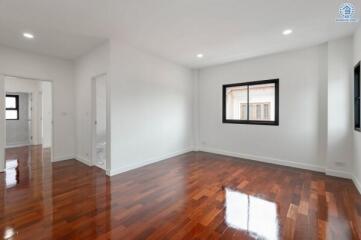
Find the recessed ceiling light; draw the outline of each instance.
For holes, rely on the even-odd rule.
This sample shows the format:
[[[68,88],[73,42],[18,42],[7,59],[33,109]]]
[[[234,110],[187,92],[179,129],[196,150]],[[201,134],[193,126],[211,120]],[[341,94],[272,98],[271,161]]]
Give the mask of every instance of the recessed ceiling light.
[[[34,35],[30,33],[26,32],[24,34],[23,32],[23,37],[30,39],[34,39]]]
[[[293,30],[291,29],[287,29],[282,32],[284,36],[285,35],[289,35],[293,33]]]
[[[203,58],[204,56],[204,55],[200,53],[201,54],[197,54],[197,58]]]

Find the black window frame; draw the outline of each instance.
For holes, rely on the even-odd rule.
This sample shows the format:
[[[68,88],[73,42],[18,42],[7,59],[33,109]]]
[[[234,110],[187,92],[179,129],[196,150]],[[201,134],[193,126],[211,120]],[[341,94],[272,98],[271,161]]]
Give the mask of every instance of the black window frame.
[[[361,131],[360,126],[360,76],[361,72],[360,67],[360,61],[354,68],[354,129],[357,131]]]
[[[7,119],[6,117],[6,120],[19,120],[19,95],[10,94],[6,94],[6,99],[7,97],[11,97],[15,98],[16,103],[16,107],[14,108],[8,108],[4,109],[7,111],[8,110],[16,110],[17,112],[17,118],[15,119],[16,118],[12,119]]]
[[[263,125],[279,126],[279,79],[270,79],[268,80],[253,81],[247,82],[237,83],[233,84],[229,84],[223,85],[222,90],[222,102],[223,100],[222,107],[222,121],[223,123],[240,124]],[[253,120],[249,120],[249,86],[257,85],[261,85],[259,84],[275,84],[275,120],[273,121],[265,121]],[[226,119],[226,92],[227,88],[232,87],[237,87],[239,86],[247,86],[247,116],[248,120],[240,120]]]

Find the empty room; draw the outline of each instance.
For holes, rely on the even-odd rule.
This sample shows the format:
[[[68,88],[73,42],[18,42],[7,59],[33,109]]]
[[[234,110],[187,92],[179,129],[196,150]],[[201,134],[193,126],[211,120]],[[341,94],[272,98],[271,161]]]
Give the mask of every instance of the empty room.
[[[273,0],[65,0],[61,1],[29,0],[2,0],[0,7],[0,239],[70,240],[115,239],[182,239],[186,240],[231,239],[277,240],[282,239],[321,239],[344,240],[361,239],[361,105],[360,101],[361,21],[361,2],[357,0]]]

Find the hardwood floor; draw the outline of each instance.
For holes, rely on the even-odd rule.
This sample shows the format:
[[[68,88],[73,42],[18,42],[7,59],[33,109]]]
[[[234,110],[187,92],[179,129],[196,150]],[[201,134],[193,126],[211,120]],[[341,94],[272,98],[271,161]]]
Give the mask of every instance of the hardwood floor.
[[[86,166],[74,160],[65,161],[51,164],[49,151],[44,151],[39,147],[7,149],[8,169],[0,175],[0,236],[9,239],[172,239],[334,239],[361,239],[361,198],[352,182],[348,180],[326,176],[319,173],[265,164],[206,153],[190,153],[109,178],[98,168]]]

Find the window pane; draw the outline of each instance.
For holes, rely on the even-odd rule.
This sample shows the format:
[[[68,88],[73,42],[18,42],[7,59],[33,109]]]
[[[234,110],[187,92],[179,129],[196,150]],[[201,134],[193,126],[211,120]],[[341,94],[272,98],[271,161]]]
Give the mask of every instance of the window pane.
[[[256,118],[258,119],[262,119],[261,112],[261,107],[262,105],[261,104],[257,104],[256,107]]]
[[[247,120],[247,86],[237,86],[235,87],[228,87],[226,90],[226,119],[231,120]]]
[[[18,119],[18,114],[17,110],[6,110],[6,118],[7,120],[11,120]]]
[[[16,98],[14,97],[6,97],[6,108],[16,108]]]
[[[269,109],[270,104],[264,104],[264,109],[263,107],[264,114],[263,112],[264,116],[265,121],[266,120],[270,120],[270,116]]]
[[[253,85],[249,86],[249,90],[250,112],[249,120],[264,121],[275,121],[275,86],[274,82],[269,84],[263,84]]]

